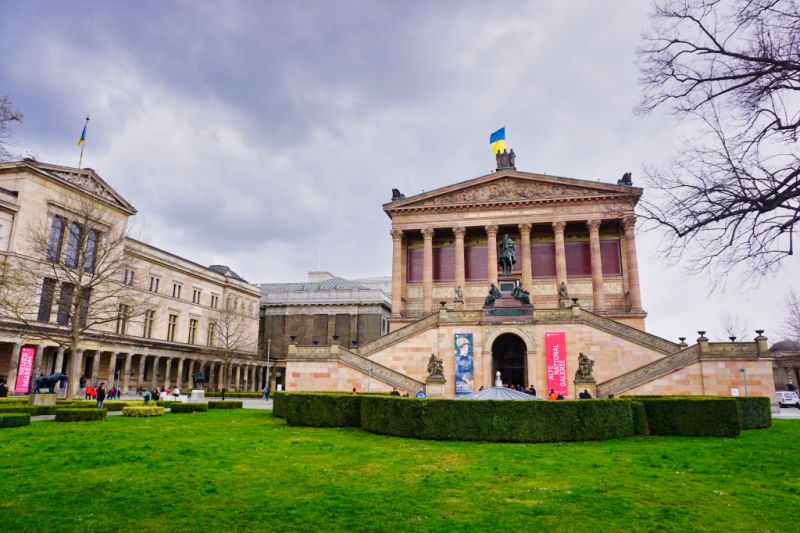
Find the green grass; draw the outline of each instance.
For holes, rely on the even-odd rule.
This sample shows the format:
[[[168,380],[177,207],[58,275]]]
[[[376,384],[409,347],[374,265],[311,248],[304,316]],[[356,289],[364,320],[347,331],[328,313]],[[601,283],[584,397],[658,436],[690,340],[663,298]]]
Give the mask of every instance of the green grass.
[[[208,412],[141,419],[116,416],[98,422],[64,423],[40,421],[23,428],[0,429],[0,530],[5,531],[293,531],[435,530],[594,531],[791,531],[800,520],[800,421],[776,420],[772,429],[746,431],[738,438],[635,437],[623,440],[553,444],[515,444],[421,441],[375,435],[358,430],[292,427],[260,410],[213,410]]]

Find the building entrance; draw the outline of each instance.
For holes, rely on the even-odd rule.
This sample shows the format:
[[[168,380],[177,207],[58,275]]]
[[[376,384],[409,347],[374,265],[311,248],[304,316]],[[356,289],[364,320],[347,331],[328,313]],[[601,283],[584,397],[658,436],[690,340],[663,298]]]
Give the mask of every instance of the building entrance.
[[[499,336],[492,344],[492,358],[493,362],[492,373],[492,382],[494,382],[496,372],[500,370],[502,382],[506,386],[516,385],[518,384],[527,387],[526,371],[525,367],[526,361],[526,346],[523,340],[515,334],[507,333]]]

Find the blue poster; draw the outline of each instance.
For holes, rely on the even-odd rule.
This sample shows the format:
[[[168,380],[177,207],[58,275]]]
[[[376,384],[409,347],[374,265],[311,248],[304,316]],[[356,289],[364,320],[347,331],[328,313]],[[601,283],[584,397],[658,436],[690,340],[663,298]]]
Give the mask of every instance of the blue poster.
[[[454,335],[455,375],[455,389],[456,395],[464,395],[472,393],[474,389],[473,348],[473,333],[461,333]]]

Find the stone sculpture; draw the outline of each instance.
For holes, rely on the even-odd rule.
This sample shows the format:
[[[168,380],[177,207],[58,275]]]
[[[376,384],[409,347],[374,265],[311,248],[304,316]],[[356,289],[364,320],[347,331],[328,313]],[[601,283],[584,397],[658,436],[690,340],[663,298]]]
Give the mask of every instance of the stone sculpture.
[[[506,275],[511,273],[513,266],[516,262],[515,248],[512,240],[507,233],[501,241],[499,245],[498,262],[502,269],[502,273]]]
[[[496,286],[496,285],[492,283],[488,294],[485,299],[485,306],[493,306],[496,300],[502,296],[501,292]]]
[[[523,304],[530,305],[530,293],[523,288],[521,284],[517,284],[512,292],[512,296]]]
[[[436,357],[436,355],[432,353],[428,363],[427,369],[428,375],[428,379],[435,378],[439,378],[444,379],[443,363],[442,359]]]
[[[453,300],[457,303],[463,303],[463,294],[462,290],[460,286],[458,286],[454,289],[455,295],[455,299]]]
[[[594,361],[589,358],[584,353],[580,352],[578,360],[578,369],[575,375],[575,381],[593,381],[594,379],[592,375],[593,365],[594,367]]]

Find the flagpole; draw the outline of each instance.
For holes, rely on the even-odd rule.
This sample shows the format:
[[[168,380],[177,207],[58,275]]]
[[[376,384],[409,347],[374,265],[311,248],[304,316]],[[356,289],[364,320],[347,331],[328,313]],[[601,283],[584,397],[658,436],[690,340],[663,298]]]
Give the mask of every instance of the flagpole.
[[[84,130],[83,131],[82,135],[81,150],[79,158],[78,169],[81,169],[83,153],[84,153],[85,141],[85,133],[88,125],[89,119],[88,115],[85,120]]]

